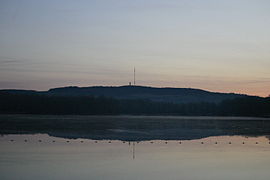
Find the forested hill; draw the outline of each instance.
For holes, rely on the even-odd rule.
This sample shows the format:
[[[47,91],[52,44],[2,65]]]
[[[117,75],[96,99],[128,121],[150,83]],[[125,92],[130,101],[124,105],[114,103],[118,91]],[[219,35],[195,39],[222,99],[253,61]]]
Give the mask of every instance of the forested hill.
[[[84,96],[98,97],[102,96],[105,97],[109,97],[117,99],[140,99],[149,100],[155,102],[164,102],[181,104],[182,103],[190,103],[209,102],[218,103],[226,100],[243,97],[247,97],[247,95],[236,94],[232,93],[223,93],[211,92],[199,89],[185,88],[162,88],[139,86],[112,86],[114,87],[106,86],[79,87],[71,86],[73,87],[64,87],[51,89],[48,91],[19,90],[0,90],[0,92],[6,92],[14,94],[42,94],[54,96],[77,97],[86,97]]]
[[[31,92],[21,91],[16,93],[4,92],[0,92],[0,114],[61,114],[84,115],[118,115],[122,114],[139,115],[173,115],[196,116],[247,116],[270,117],[270,98],[252,97],[244,97],[232,99],[228,99],[218,103],[212,102],[182,103],[156,102],[150,100],[134,99],[117,99],[108,97],[74,96],[60,96],[44,94],[39,94]]]

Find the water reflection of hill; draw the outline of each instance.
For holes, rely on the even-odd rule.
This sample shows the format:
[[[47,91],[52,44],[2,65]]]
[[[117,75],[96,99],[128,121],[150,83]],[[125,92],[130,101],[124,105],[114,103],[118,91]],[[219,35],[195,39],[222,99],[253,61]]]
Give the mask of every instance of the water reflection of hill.
[[[270,135],[270,119],[264,118],[238,118],[204,117],[162,117],[140,116],[54,116],[24,115],[0,115],[0,134],[17,134],[24,133],[28,134],[37,133],[46,133],[52,136],[68,138],[110,139],[113,140],[151,140],[155,139],[168,140],[180,140],[197,139],[211,136],[228,135],[259,136],[266,135],[264,136]]]

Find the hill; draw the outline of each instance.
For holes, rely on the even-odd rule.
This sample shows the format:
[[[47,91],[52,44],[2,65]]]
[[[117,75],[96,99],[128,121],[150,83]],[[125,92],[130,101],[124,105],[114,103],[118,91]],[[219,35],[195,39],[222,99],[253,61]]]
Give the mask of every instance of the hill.
[[[251,116],[270,117],[270,98],[266,98],[243,95],[236,94],[216,93],[206,91],[197,89],[173,88],[159,88],[135,86],[122,86],[120,87],[86,87],[82,88],[76,87],[68,87],[52,89],[48,91],[16,90],[0,90],[0,114],[72,114],[76,115],[80,114],[97,115],[117,115],[121,114],[144,115],[176,115],[199,116]]]
[[[114,87],[104,86],[80,87],[70,86],[72,87],[63,87],[50,89],[49,91],[44,91],[22,90],[1,90],[0,92],[6,92],[14,94],[44,94],[54,96],[70,96],[68,97],[75,96],[83,97],[87,96],[96,97],[102,96],[105,97],[109,97],[117,99],[141,99],[148,100],[156,102],[164,102],[181,104],[182,103],[192,103],[205,102],[218,103],[226,100],[243,97],[247,97],[247,95],[238,94],[230,93],[225,93],[211,92],[199,89],[185,88],[159,88],[155,87],[135,86],[112,86]]]

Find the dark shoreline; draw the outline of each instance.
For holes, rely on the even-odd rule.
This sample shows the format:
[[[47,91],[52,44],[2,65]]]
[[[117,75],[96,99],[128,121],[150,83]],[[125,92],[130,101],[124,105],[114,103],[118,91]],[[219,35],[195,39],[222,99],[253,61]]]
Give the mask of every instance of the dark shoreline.
[[[14,115],[6,114],[4,115],[0,115],[0,134],[29,134],[44,133],[52,136],[75,139],[76,138],[84,138],[98,140],[104,139],[115,140],[133,141],[154,140],[185,140],[198,139],[211,136],[231,135],[254,136],[266,136],[270,135],[270,118],[233,117],[216,117],[198,116],[194,117],[188,116],[129,116],[125,115],[115,116],[100,116],[78,115]]]
[[[138,97],[136,96],[130,99],[128,98],[119,98],[108,96],[98,96],[78,94],[78,96],[53,94],[20,93],[16,91],[7,92],[0,90],[0,114],[35,114],[40,115],[44,114],[51,115],[120,115],[124,114],[133,115],[151,115],[158,116],[162,115],[185,116],[225,116],[266,117],[270,117],[270,98],[254,97],[248,96],[236,98],[228,98],[218,102],[214,101],[200,100],[199,96],[194,96],[197,94],[189,95],[197,102],[182,102],[181,99],[187,98],[187,95],[183,95],[177,102],[175,98],[168,98],[169,95],[159,94],[155,100],[144,97]]]

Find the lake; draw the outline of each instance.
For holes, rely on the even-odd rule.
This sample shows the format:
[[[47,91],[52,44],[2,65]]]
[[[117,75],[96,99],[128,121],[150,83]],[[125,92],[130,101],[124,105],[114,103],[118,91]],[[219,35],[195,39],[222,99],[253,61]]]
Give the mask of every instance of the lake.
[[[188,140],[204,138],[212,136],[229,136],[233,135],[252,136],[261,136],[270,134],[270,118],[236,117],[207,117],[173,116],[94,116],[50,115],[0,115],[0,134],[34,134],[39,133],[48,134],[55,137],[70,138],[83,138],[99,140],[107,139],[112,140],[134,141],[155,140]]]
[[[109,121],[106,117],[101,124],[97,123],[96,128],[90,128],[88,123],[95,122],[102,117],[78,117],[80,123],[86,122],[87,128],[79,128],[77,132],[71,127],[65,131],[56,119],[73,119],[69,117],[32,117],[23,122],[13,116],[8,119],[19,123],[17,127],[12,129],[10,124],[5,124],[8,120],[0,117],[1,128],[0,147],[0,180],[22,180],[73,179],[114,180],[124,179],[135,180],[162,180],[166,179],[175,180],[226,180],[230,179],[245,180],[268,180],[270,176],[269,166],[270,162],[269,123],[268,119],[230,118],[214,118],[210,119],[200,118],[193,118],[189,124],[186,119],[178,117],[174,127],[169,124],[175,122],[175,118],[157,118],[157,122],[154,118],[131,117],[130,124],[128,118],[113,119],[112,123],[105,128],[102,124]],[[51,123],[44,128],[36,126],[26,129],[22,124],[34,120],[43,124],[47,120],[56,122],[57,126],[51,128]],[[132,119],[142,118],[138,125]],[[103,132],[112,132],[106,135],[101,136]],[[128,122],[119,124],[124,119]],[[140,126],[146,121],[147,126]],[[148,130],[151,133],[145,134]],[[21,126],[22,131],[18,131]],[[142,141],[143,134],[145,137]],[[124,138],[126,134],[128,138]]]

